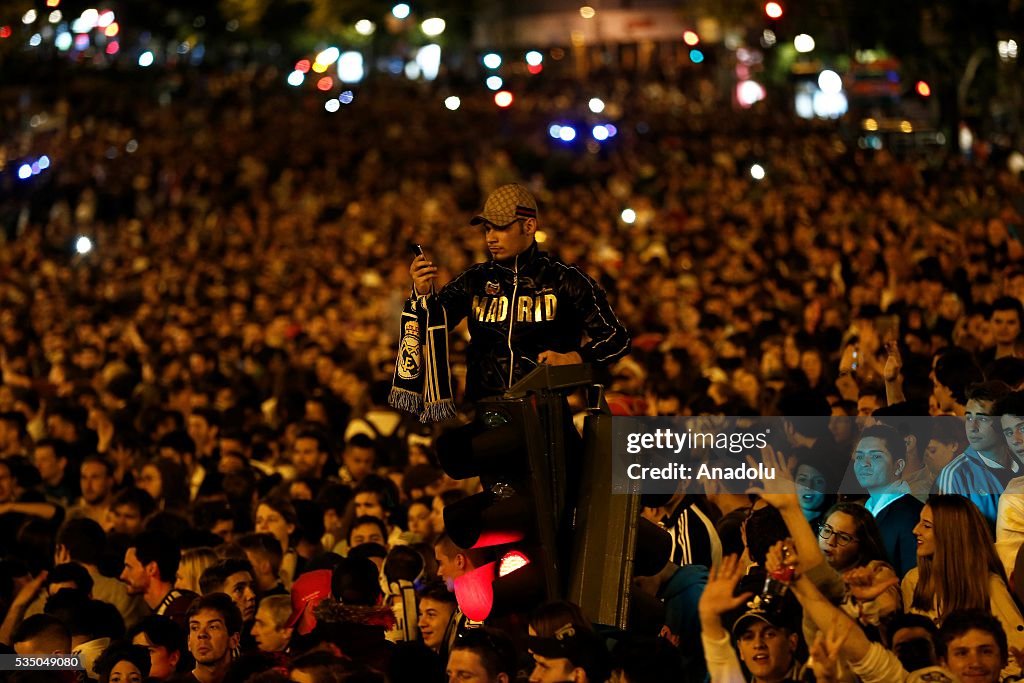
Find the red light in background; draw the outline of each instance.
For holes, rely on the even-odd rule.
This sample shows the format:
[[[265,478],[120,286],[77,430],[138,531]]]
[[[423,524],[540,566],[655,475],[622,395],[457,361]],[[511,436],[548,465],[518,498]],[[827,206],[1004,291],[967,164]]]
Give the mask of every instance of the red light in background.
[[[783,7],[777,2],[767,2],[764,7],[764,11],[769,18],[776,19],[780,18],[783,14]]]
[[[117,41],[112,41],[107,45],[105,50],[106,54],[111,55],[116,54],[119,50],[119,45]]]
[[[297,62],[295,66],[295,70],[304,73],[308,73],[311,67],[311,64],[309,60],[304,59]]]
[[[503,545],[520,541],[524,538],[524,533],[520,531],[496,531],[484,530],[480,535],[477,541],[472,547],[475,549],[491,547],[499,545]]]
[[[490,614],[493,607],[494,597],[493,583],[496,577],[497,563],[492,562],[456,578],[454,582],[454,590],[459,607],[466,616],[475,621],[484,621]]]
[[[696,46],[700,41],[699,37],[697,33],[691,30],[686,30],[683,35],[683,39],[685,43],[690,46]]]
[[[537,64],[535,65],[528,65],[527,70],[532,75],[540,74],[543,69],[543,64]]]
[[[330,76],[325,76],[320,79],[317,83],[317,88],[322,91],[330,90],[333,85],[333,80]]]
[[[928,83],[924,81],[918,81],[916,85],[916,90],[919,95],[923,97],[929,97],[931,93],[930,87]]]
[[[4,39],[10,37],[12,34],[12,30],[10,26],[2,26],[0,29],[0,39]]]
[[[498,572],[499,577],[503,577],[531,563],[530,560],[524,553],[514,550],[505,554],[501,559]]]

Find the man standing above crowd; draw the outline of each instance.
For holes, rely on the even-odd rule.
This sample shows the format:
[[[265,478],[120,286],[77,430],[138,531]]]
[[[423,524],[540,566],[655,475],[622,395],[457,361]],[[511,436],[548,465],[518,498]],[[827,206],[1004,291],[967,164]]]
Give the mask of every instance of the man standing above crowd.
[[[605,366],[630,352],[630,337],[611,308],[604,290],[576,266],[567,265],[539,250],[535,239],[539,227],[537,204],[531,193],[523,185],[511,184],[497,188],[488,198],[482,212],[470,221],[472,225],[480,225],[490,260],[470,267],[436,293],[447,315],[449,331],[468,316],[471,339],[468,352],[466,398],[472,401],[502,393],[540,364],[562,365],[586,362]],[[438,269],[425,255],[419,255],[411,262],[410,271],[417,296],[429,296],[434,286]]]

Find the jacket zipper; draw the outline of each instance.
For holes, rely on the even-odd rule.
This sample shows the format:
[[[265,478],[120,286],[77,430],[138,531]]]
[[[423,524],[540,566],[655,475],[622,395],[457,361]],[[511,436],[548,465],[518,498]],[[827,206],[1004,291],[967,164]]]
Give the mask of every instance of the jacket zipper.
[[[514,280],[512,296],[509,308],[509,317],[508,346],[510,354],[510,366],[508,383],[507,388],[511,388],[513,382],[514,366],[514,352],[512,346],[512,330],[514,322],[514,313],[518,282],[518,255],[516,255],[514,263],[514,268],[513,272]]]

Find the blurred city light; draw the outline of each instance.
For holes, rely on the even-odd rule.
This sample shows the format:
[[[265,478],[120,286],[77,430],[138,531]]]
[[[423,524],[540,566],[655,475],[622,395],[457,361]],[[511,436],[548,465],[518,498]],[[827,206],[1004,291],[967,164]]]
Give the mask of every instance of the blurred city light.
[[[319,90],[324,91],[330,90],[333,86],[333,79],[329,76],[324,76],[318,80],[316,86]]]
[[[918,81],[916,85],[916,91],[920,96],[925,97],[929,97],[931,94],[931,89],[928,83],[924,81]]]
[[[543,60],[543,56],[540,52],[536,51],[530,51],[526,53],[525,58],[526,63],[530,66],[538,66],[542,64]]]
[[[55,46],[61,51],[67,51],[71,46],[73,42],[73,39],[70,33],[66,32],[60,32],[55,39]]]
[[[296,71],[291,72],[287,78],[287,83],[293,87],[297,87],[301,85],[304,81],[305,77],[303,73],[298,70],[294,70]]]
[[[304,59],[297,62],[295,66],[295,71],[305,74],[310,70],[311,66],[309,60]]]
[[[561,125],[556,123],[550,126],[548,132],[549,132],[549,136],[555,139],[559,139],[560,137]]]
[[[582,6],[579,10],[581,17],[585,19],[589,19],[593,18],[597,14],[594,8],[590,6]]]
[[[341,104],[346,105],[351,103],[354,99],[354,93],[350,90],[345,90],[339,95],[338,99]]]
[[[23,180],[28,179],[32,174],[32,170],[31,165],[26,163],[21,165],[18,170],[18,177]]]
[[[50,160],[48,156],[44,155],[39,158],[38,162],[38,166],[41,170],[45,170],[49,168],[50,164]]]
[[[683,40],[686,45],[692,46],[696,46],[700,41],[699,37],[697,33],[691,30],[686,30],[683,35]]]
[[[63,17],[61,10],[55,10],[51,12],[48,18],[49,23],[54,24],[58,23]]]
[[[392,14],[395,18],[400,19],[404,19],[408,17],[411,11],[410,6],[404,3],[400,3],[393,6],[392,10]]]
[[[808,53],[814,50],[815,44],[814,38],[807,34],[798,34],[794,39],[793,44],[796,51],[800,53]]]
[[[500,67],[502,62],[500,55],[493,53],[488,53],[483,56],[482,62],[485,66],[490,69],[496,69]]]
[[[750,174],[753,179],[759,181],[765,178],[765,169],[759,164],[754,163],[750,168]]]
[[[340,101],[335,98],[331,98],[325,102],[324,107],[328,112],[332,113],[337,112],[340,108]]]
[[[705,58],[703,52],[698,49],[692,49],[689,53],[690,60],[695,64],[699,64],[703,62]]]
[[[369,36],[375,33],[376,26],[373,22],[367,19],[363,19],[356,22],[355,27],[356,32],[364,36]]]
[[[115,22],[109,25],[105,28],[104,33],[107,37],[114,37],[118,34],[119,30],[119,23]]]
[[[106,10],[100,14],[97,20],[97,27],[105,28],[112,24],[115,18],[114,12],[110,10]]]
[[[118,41],[112,41],[106,46],[105,50],[106,54],[111,55],[115,54],[120,50]]]
[[[757,82],[752,80],[745,80],[737,83],[736,94],[737,102],[744,108],[749,108],[754,104],[765,99],[766,92],[763,86]]]
[[[48,8],[49,7],[56,7],[60,4],[60,0],[47,0],[46,4]]]
[[[604,111],[605,107],[605,103],[600,99],[595,97],[595,98],[590,99],[588,105],[590,110],[594,113],[600,113]]]
[[[75,251],[80,255],[88,254],[92,250],[93,246],[91,239],[88,237],[83,235],[78,237],[75,242]]]
[[[12,30],[10,26],[5,25],[0,27],[0,39],[4,39],[9,38],[12,34]]]
[[[30,24],[36,21],[38,15],[35,9],[29,9],[23,16],[21,21],[25,24]]]
[[[911,122],[906,120],[902,120],[900,124],[900,130],[905,133],[909,133],[913,132],[913,128]]]
[[[1012,40],[1001,40],[997,42],[997,52],[1001,61],[1006,62],[1016,60],[1018,56],[1018,45],[1016,41],[1011,39]]]
[[[345,83],[359,83],[365,76],[364,59],[362,53],[354,51],[346,51],[340,55],[337,66],[339,79]]]
[[[74,43],[76,50],[84,50],[88,48],[90,43],[88,34],[83,34],[75,36]]]
[[[445,31],[446,25],[445,21],[441,18],[433,17],[422,21],[421,28],[424,34],[431,37],[437,36],[441,34]]]
[[[423,78],[429,81],[433,81],[437,76],[439,72],[441,61],[441,47],[436,44],[429,44],[419,49],[416,56],[416,62],[421,71]]]
[[[576,131],[574,127],[566,125],[568,126],[561,126],[559,133],[559,139],[565,142],[569,142],[573,141],[576,137]]]
[[[29,45],[33,47],[38,47],[42,42],[42,38],[41,34],[37,33],[31,36],[29,40]]]
[[[452,111],[458,110],[461,105],[461,101],[459,97],[455,96],[449,96],[444,100],[444,104],[446,108]]]
[[[337,61],[340,56],[340,52],[338,48],[332,46],[320,52],[317,56],[315,61],[327,65]]]
[[[770,29],[765,29],[762,34],[761,42],[762,46],[767,48],[775,45],[777,41],[777,37],[774,31]]]
[[[528,65],[527,70],[531,75],[535,75],[541,73],[543,69],[543,64],[538,64],[536,65]]]
[[[823,70],[819,75],[817,80],[818,86],[822,92],[830,94],[837,94],[841,92],[843,86],[842,79],[836,71],[828,70]]]
[[[512,93],[508,91],[501,91],[495,94],[494,101],[496,105],[502,108],[506,108],[512,105],[514,99]]]
[[[592,130],[592,135],[595,140],[602,141],[606,140],[610,137],[607,128],[603,125],[595,125]]]
[[[490,90],[495,91],[500,90],[503,84],[503,79],[498,76],[490,76],[485,80],[486,85]]]
[[[311,67],[311,70],[316,73],[322,73],[326,72],[329,66],[327,63],[319,61],[314,61]]]
[[[779,19],[783,14],[783,7],[777,2],[772,1],[766,3],[764,7],[765,14],[772,19]]]
[[[610,137],[614,137],[617,133],[617,129],[613,124],[609,123],[604,125]]]
[[[148,50],[139,55],[138,61],[138,65],[143,68],[148,67],[152,65],[154,61],[154,56],[152,52]]]
[[[626,208],[621,212],[620,216],[622,221],[627,224],[631,224],[635,223],[636,219],[636,212],[630,208]]]

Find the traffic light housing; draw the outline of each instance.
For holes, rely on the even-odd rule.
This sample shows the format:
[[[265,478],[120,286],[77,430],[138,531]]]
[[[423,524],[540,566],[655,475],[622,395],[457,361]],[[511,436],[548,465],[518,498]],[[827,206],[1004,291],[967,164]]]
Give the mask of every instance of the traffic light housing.
[[[563,480],[564,454],[549,444],[547,425],[532,394],[518,398],[489,398],[478,403],[475,421],[445,433],[438,439],[438,456],[443,470],[454,479],[480,478],[484,491],[444,507],[445,532],[473,561],[476,568],[454,580],[455,595],[462,612],[475,622],[525,610],[561,595],[556,529],[560,526],[559,494],[551,482]]]

